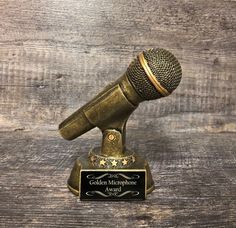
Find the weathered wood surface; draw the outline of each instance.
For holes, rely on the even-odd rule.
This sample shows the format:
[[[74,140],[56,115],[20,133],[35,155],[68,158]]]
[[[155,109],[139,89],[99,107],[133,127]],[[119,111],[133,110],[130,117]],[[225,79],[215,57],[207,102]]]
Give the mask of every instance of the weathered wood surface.
[[[136,1],[114,0],[85,1],[77,0],[38,0],[32,1],[0,0],[0,166],[0,227],[7,227],[155,227],[236,227],[236,180],[235,176],[236,170],[235,158],[236,148],[236,82],[235,78],[236,42],[236,1],[210,0],[172,1],[140,0]],[[180,61],[183,71],[183,78],[181,84],[171,96],[163,99],[142,103],[128,121],[128,145],[146,157],[150,163],[157,190],[144,202],[102,203],[80,202],[68,191],[65,184],[74,161],[81,153],[86,153],[93,144],[97,145],[101,139],[96,128],[75,141],[67,142],[59,138],[56,130],[59,122],[98,93],[105,85],[123,74],[131,60],[141,51],[151,47],[161,47],[170,50]]]
[[[1,130],[8,130],[20,129],[33,130],[39,128],[55,130],[59,122],[83,104],[88,101],[102,89],[104,85],[119,77],[126,69],[131,60],[142,50],[152,47],[160,47],[168,49],[175,54],[181,63],[183,70],[183,79],[180,85],[173,95],[165,99],[143,103],[133,116],[129,124],[137,126],[142,124],[144,119],[152,122],[160,131],[193,130],[208,130],[216,124],[217,131],[236,131],[235,121],[236,87],[235,74],[236,44],[235,40],[236,12],[236,2],[219,0],[209,1],[198,0],[190,1],[158,1],[154,0],[144,1],[108,0],[94,1],[63,0],[41,1],[6,1],[0,0],[0,96],[1,108],[0,112]],[[176,127],[176,117],[181,119]],[[162,124],[167,121],[168,125]]]
[[[135,135],[135,131],[128,137],[130,147],[140,152],[141,155],[146,157],[150,164],[156,188],[146,201],[138,202],[80,202],[67,190],[66,182],[74,161],[78,155],[86,153],[94,143],[93,138],[85,138],[72,142],[67,142],[57,137],[53,131],[50,135],[17,132],[1,134],[0,143],[1,154],[0,179],[1,184],[0,193],[0,223],[2,227],[129,227],[228,227],[236,227],[236,179],[235,175],[236,169],[235,155],[236,141],[235,133],[204,134],[200,133],[181,133],[162,135],[156,135],[151,132],[146,132],[146,140],[142,134]]]

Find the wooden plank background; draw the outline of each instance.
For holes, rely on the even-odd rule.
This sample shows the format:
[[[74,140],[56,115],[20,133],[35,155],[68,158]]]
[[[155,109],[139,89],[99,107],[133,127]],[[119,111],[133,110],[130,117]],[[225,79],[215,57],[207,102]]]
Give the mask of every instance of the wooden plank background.
[[[235,160],[236,144],[236,75],[236,1],[211,0],[157,0],[101,0],[97,1],[67,0],[38,0],[32,1],[0,0],[0,150],[1,154],[0,171],[0,226],[7,227],[75,226],[102,227],[191,227],[233,227],[236,222],[236,187],[236,164]],[[172,95],[166,98],[142,103],[128,121],[128,146],[140,152],[149,161],[157,188],[144,203],[80,203],[67,190],[65,184],[74,160],[82,153],[86,153],[91,146],[99,144],[101,139],[100,131],[94,129],[73,142],[67,142],[61,139],[57,132],[57,126],[66,117],[93,97],[107,84],[122,75],[133,58],[141,51],[153,47],[160,47],[171,51],[179,60],[182,66],[183,77],[180,85]]]

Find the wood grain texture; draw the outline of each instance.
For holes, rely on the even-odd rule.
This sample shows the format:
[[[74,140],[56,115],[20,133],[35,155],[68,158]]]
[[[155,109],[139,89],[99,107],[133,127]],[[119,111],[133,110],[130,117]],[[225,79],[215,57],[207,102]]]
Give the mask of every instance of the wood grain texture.
[[[67,142],[61,139],[52,131],[50,135],[16,132],[1,133],[0,143],[1,154],[0,179],[1,186],[0,191],[0,223],[2,227],[141,227],[226,227],[236,227],[236,180],[235,176],[236,168],[235,155],[236,139],[236,133],[204,133],[193,133],[189,134],[183,133],[173,133],[165,135],[155,135],[150,132],[146,134],[148,139],[143,139],[142,135],[132,134],[129,138],[129,146],[137,151],[149,161],[156,188],[146,201],[138,202],[80,202],[67,190],[66,183],[70,170],[77,156],[86,153],[94,143],[92,138],[78,139],[78,142]]]
[[[236,1],[222,0],[173,0],[169,1],[159,0],[101,0],[97,1],[67,0],[38,0],[32,1],[0,0],[0,167],[0,227],[182,227],[236,227],[236,158],[236,75]],[[92,145],[99,145],[101,138],[98,129],[94,129],[73,142],[67,142],[61,139],[56,131],[59,123],[75,110],[87,102],[109,83],[122,75],[133,58],[140,52],[151,47],[161,47],[171,51],[180,61],[183,71],[183,78],[181,84],[172,95],[166,98],[142,103],[130,118],[127,128],[128,146],[137,151],[149,161],[156,187],[155,191],[143,202],[120,203],[112,202],[80,202],[66,189],[66,182],[75,159],[81,154],[87,153]]]
[[[67,1],[23,1],[13,1],[0,1],[0,74],[1,130],[8,130],[20,129],[31,130],[40,129],[51,130],[56,129],[59,122],[98,93],[106,84],[114,80],[124,73],[131,60],[142,50],[152,47],[160,47],[168,49],[175,54],[181,63],[183,70],[183,80],[175,92],[168,98],[143,103],[133,116],[130,122],[130,126],[142,124],[144,119],[152,122],[161,131],[166,130],[162,123],[168,121],[167,131],[179,131],[187,129],[191,131],[211,131],[212,123],[217,122],[216,131],[236,131],[235,118],[236,111],[235,92],[236,84],[234,76],[236,72],[235,65],[236,54],[235,31],[236,1],[180,1],[127,1],[121,0],[117,1],[103,0],[98,2],[94,0],[88,2],[71,0]],[[181,126],[175,127],[177,117]]]

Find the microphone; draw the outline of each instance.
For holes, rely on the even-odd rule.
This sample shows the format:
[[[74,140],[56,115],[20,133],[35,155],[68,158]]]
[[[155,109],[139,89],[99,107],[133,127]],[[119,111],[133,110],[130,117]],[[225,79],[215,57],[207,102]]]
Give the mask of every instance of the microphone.
[[[102,130],[106,129],[108,125],[118,129],[117,121],[128,116],[138,107],[139,103],[148,100],[158,99],[170,95],[178,86],[181,80],[182,72],[180,64],[174,55],[165,49],[153,48],[142,52],[132,61],[124,75],[113,83],[109,85],[93,99],[75,112],[61,123],[59,126],[59,131],[62,137],[68,140],[72,140],[95,127],[98,127]]]

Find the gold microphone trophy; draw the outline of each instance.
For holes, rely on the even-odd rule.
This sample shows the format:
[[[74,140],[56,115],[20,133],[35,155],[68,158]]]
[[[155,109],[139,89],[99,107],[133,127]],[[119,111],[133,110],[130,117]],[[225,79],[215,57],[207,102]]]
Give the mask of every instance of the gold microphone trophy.
[[[168,51],[156,48],[142,52],[130,65],[125,74],[116,81],[108,86],[92,100],[74,113],[59,125],[59,131],[64,139],[71,140],[83,134],[93,128],[98,127],[102,132],[103,138],[101,147],[91,149],[88,154],[84,155],[77,159],[71,172],[68,182],[68,188],[82,200],[142,200],[146,198],[146,195],[152,192],[154,188],[154,184],[148,163],[147,161],[131,150],[127,149],[125,143],[126,123],[131,113],[138,107],[139,103],[145,100],[152,100],[167,96],[179,85],[182,75],[181,67],[177,59]]]

